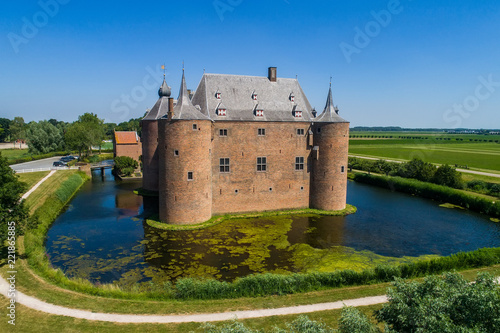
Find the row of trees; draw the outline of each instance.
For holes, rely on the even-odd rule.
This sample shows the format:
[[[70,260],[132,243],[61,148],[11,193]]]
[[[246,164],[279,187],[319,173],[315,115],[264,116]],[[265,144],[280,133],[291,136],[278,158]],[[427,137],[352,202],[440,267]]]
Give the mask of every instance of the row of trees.
[[[422,161],[421,159],[416,158],[409,162],[401,163],[390,162],[383,160],[377,160],[375,161],[350,157],[348,163],[350,170],[354,169],[377,173],[381,173],[390,176],[399,176],[399,177],[416,179],[421,181],[433,183],[459,189],[464,188],[464,185],[461,174],[454,168],[448,165],[443,165],[438,168],[431,163]]]
[[[106,123],[95,114],[91,113],[86,113],[78,117],[77,121],[69,123],[52,119],[35,122],[26,123],[22,117],[16,117],[12,120],[5,118],[0,118],[0,142],[10,142],[25,141],[28,145],[30,153],[36,155],[60,151],[75,150],[79,152],[80,156],[90,154],[92,147],[101,146],[103,141],[107,139],[112,139],[114,130],[119,131],[136,131],[140,134],[140,120],[143,118],[130,119],[129,121],[118,124],[112,123]]]

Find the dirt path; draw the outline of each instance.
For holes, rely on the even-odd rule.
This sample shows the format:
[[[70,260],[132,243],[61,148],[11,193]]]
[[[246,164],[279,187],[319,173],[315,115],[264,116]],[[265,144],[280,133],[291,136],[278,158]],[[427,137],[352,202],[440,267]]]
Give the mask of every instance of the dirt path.
[[[52,170],[47,176],[42,179],[27,192],[22,196],[22,199],[26,199],[44,182],[53,175],[56,171],[57,170]]]
[[[457,168],[456,170],[463,173],[467,173],[480,175],[492,177],[500,178],[500,174],[495,173],[491,173],[479,171],[470,170],[466,169],[461,169]],[[373,160],[378,160],[382,159],[388,162],[403,163],[404,163],[404,161],[396,160],[392,160],[380,157],[381,158],[374,157],[370,157],[354,155],[349,155],[349,157],[353,157],[362,159]],[[433,164],[438,165],[440,164],[433,163]]]
[[[145,315],[123,314],[96,313],[88,311],[68,308],[48,303],[26,295],[18,291],[16,297],[16,302],[32,309],[54,315],[58,315],[95,321],[99,321],[123,323],[177,323],[200,322],[209,322],[224,321],[236,319],[245,319],[283,315],[311,313],[311,312],[340,309],[344,306],[364,306],[384,303],[387,302],[386,296],[378,296],[326,303],[269,309],[238,311],[219,313],[194,314],[186,315]],[[9,283],[2,277],[0,277],[0,293],[7,297],[9,287]]]

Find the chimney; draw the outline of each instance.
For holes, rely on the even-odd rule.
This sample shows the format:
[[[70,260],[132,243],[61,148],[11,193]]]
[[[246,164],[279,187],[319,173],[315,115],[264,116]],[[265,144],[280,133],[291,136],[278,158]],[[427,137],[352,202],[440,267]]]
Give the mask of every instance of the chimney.
[[[268,79],[272,82],[277,82],[277,67],[269,67],[268,70]]]
[[[174,114],[174,98],[171,98],[171,97],[167,100],[169,101],[168,116],[168,120],[171,120],[173,118]]]

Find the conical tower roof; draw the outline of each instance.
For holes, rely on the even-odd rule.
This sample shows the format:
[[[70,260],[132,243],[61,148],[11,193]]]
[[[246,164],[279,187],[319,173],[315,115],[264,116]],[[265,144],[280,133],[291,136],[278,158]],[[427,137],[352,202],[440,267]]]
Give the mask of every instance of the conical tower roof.
[[[313,121],[316,122],[348,122],[342,118],[338,115],[338,108],[334,106],[333,102],[332,91],[331,83],[330,82],[330,86],[326,104],[324,109],[322,113]]]
[[[171,95],[171,89],[166,82],[164,74],[164,79],[162,84],[158,92],[159,98],[153,107],[146,115],[142,120],[156,120],[168,114],[169,103],[168,100]]]
[[[204,114],[192,104],[187,88],[184,71],[184,68],[183,71],[181,86],[177,103],[174,108],[174,114],[172,119],[187,120],[210,120],[210,118]]]

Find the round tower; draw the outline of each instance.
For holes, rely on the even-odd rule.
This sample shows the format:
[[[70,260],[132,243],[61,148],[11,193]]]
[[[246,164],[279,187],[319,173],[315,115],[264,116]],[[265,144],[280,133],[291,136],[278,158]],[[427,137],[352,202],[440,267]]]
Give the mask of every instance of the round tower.
[[[326,124],[318,123],[313,126],[314,130],[314,144],[312,160],[311,189],[311,197],[310,204],[312,208],[324,210],[340,210],[345,209],[346,205],[347,173],[349,134],[349,123],[330,123]]]
[[[310,207],[323,210],[341,210],[346,208],[347,180],[348,152],[349,138],[349,123],[343,119],[338,115],[338,109],[333,104],[331,85],[330,82],[330,90],[324,112],[315,119],[313,127],[313,140],[312,163]]]
[[[195,224],[209,220],[212,215],[212,177],[211,158],[212,124],[211,120],[192,105],[187,89],[185,79],[183,74],[180,93],[177,103],[168,116],[159,120],[159,185],[159,214],[162,221],[171,224]]]
[[[159,157],[157,149],[158,147],[158,119],[167,114],[169,107],[169,98],[171,94],[171,89],[167,84],[164,77],[163,83],[158,92],[159,98],[154,106],[141,121],[142,131],[142,153],[143,175],[143,188],[150,191],[159,191],[158,181],[159,183]]]

